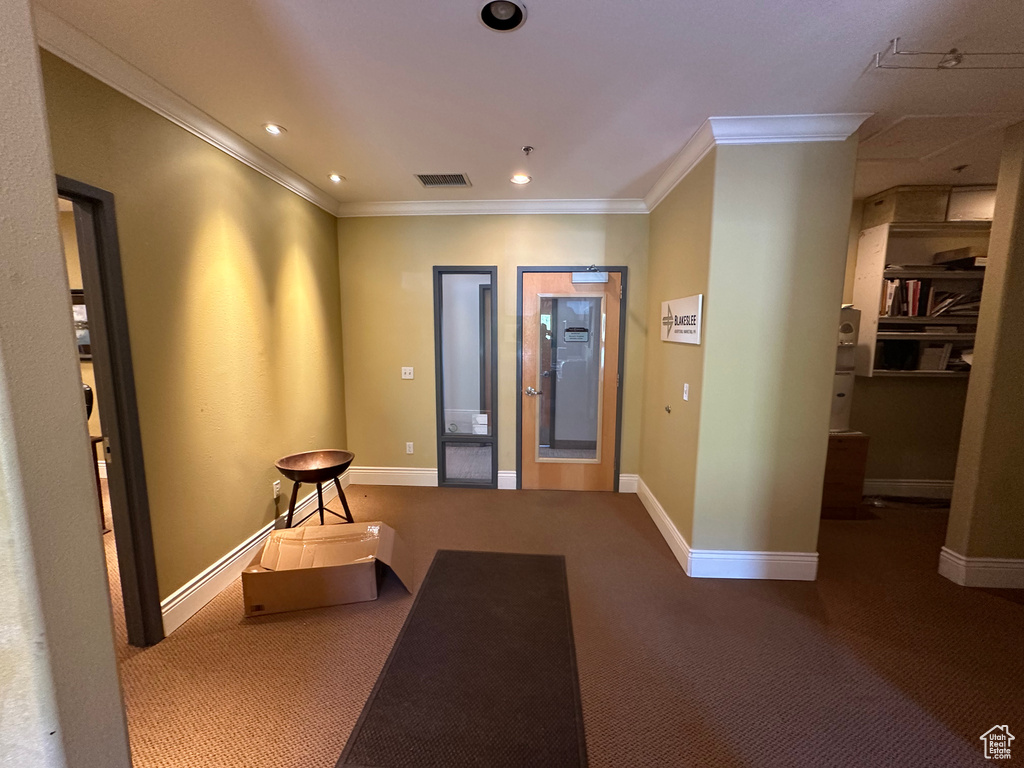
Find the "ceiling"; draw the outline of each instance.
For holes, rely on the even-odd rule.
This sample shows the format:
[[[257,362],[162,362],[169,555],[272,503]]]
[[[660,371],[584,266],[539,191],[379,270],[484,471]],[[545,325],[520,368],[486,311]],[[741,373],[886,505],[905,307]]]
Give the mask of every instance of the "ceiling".
[[[994,183],[1002,127],[1024,117],[1024,70],[883,70],[870,67],[873,54],[899,35],[906,49],[1024,50],[1024,17],[1019,0],[772,0],[527,0],[528,19],[518,31],[493,33],[477,19],[482,0],[189,0],[161,3],[132,0],[39,0],[39,4],[266,153],[340,203],[451,200],[641,199],[708,116],[874,112],[859,132],[863,141],[855,193],[861,197],[900,183]],[[415,178],[416,173],[466,173],[473,185],[465,189],[424,189]],[[533,183],[517,187],[507,180],[521,165],[524,143],[536,148],[528,163]],[[286,126],[287,134],[273,138],[261,128],[268,121]],[[327,180],[333,171],[348,178],[339,185]]]

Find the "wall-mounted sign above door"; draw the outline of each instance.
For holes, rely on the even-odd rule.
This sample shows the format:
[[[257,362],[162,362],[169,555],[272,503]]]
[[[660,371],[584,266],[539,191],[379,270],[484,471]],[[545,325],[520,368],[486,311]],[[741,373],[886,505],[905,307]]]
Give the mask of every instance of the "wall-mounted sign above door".
[[[702,307],[703,294],[662,302],[661,317],[661,341],[694,344],[700,344],[701,338]]]

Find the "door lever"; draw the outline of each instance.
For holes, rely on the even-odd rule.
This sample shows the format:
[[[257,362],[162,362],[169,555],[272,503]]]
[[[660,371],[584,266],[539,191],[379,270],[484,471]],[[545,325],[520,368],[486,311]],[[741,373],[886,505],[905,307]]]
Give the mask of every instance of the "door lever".
[[[541,391],[539,391],[528,385],[525,390],[525,394],[528,396],[534,396],[541,395],[544,393]]]

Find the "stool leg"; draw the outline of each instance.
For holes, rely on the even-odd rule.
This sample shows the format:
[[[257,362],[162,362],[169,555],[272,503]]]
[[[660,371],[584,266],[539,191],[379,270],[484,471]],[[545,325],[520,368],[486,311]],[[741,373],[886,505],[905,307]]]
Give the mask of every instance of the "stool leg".
[[[99,471],[98,461],[96,457],[95,448],[96,444],[102,445],[102,442],[95,443],[91,446],[93,454],[92,458],[98,497],[100,526],[103,533],[107,532],[104,516],[102,486]]]
[[[348,506],[346,498],[338,477],[335,477],[334,480],[338,493],[340,499],[346,514],[347,522],[352,524],[354,521],[352,515]]]
[[[320,482],[316,482],[318,498],[320,523],[324,526],[324,507],[322,491],[322,485]]]
[[[293,486],[286,524],[286,528],[290,528],[292,525],[294,512],[296,504],[299,488],[301,484],[300,482],[296,481]]]

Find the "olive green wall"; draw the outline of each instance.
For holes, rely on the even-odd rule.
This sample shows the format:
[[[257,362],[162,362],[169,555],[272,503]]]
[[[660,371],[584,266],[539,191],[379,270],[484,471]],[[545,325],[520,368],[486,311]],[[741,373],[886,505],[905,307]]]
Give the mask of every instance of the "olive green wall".
[[[863,213],[863,199],[854,200],[852,207],[848,234],[847,255],[844,279],[843,296],[842,303],[847,304],[852,304],[855,278],[857,253]]]
[[[641,477],[686,541],[692,541],[693,507],[705,346],[663,342],[660,337],[661,302],[697,294],[707,294],[711,236],[715,164],[715,153],[713,149],[662,201],[650,215],[650,250],[646,306],[648,334],[645,364],[643,410],[643,436],[641,446]],[[683,401],[683,383],[689,383],[689,401]]]
[[[855,141],[717,147],[710,266],[705,307],[704,360],[692,546],[699,549],[812,552],[816,550],[835,358],[836,333],[843,287],[856,151]]]
[[[343,218],[337,224],[341,280],[342,320],[349,448],[355,452],[357,466],[406,467],[436,467],[436,422],[432,266],[491,265],[498,266],[498,381],[499,469],[515,470],[516,404],[516,298],[517,266],[628,266],[628,285],[621,472],[636,473],[639,465],[641,391],[647,314],[645,305],[648,222],[645,215],[491,215]],[[401,366],[415,366],[414,380],[400,379]],[[407,441],[415,442],[415,454],[404,453]]]
[[[160,592],[164,598],[272,520],[277,510],[270,483],[279,477],[272,462],[282,454],[324,446],[345,447],[345,428],[335,218],[186,131],[45,52],[42,61],[56,172],[114,193]]]
[[[1019,123],[1006,131],[997,188],[997,197],[975,347],[975,358],[968,389],[961,450],[958,459],[946,546],[967,557],[1024,558],[1024,411],[1024,284],[1024,123]]]

